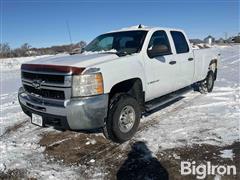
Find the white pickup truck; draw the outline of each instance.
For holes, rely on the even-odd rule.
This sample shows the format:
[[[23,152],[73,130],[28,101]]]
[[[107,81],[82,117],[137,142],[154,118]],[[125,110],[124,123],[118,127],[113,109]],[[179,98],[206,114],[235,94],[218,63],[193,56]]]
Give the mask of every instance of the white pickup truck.
[[[186,87],[193,86],[201,92],[206,93],[212,91],[217,74],[217,69],[220,55],[217,49],[211,48],[193,50],[185,33],[180,29],[157,28],[146,27],[139,25],[139,26],[127,28],[102,34],[89,43],[81,54],[61,56],[55,56],[36,60],[28,63],[22,64],[21,69],[22,86],[19,90],[19,102],[24,112],[31,117],[31,122],[40,126],[50,126],[59,127],[63,129],[80,130],[102,129],[106,137],[116,142],[120,143],[129,140],[137,131],[141,117],[145,112],[150,111],[157,107],[178,97]]]

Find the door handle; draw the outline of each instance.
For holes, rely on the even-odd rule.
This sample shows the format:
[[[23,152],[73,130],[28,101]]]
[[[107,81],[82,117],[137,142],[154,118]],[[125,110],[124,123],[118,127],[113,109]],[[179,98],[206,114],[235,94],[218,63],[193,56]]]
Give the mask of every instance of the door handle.
[[[188,61],[193,61],[195,59],[193,58],[188,58]]]
[[[176,61],[171,61],[168,63],[172,65],[176,64]]]

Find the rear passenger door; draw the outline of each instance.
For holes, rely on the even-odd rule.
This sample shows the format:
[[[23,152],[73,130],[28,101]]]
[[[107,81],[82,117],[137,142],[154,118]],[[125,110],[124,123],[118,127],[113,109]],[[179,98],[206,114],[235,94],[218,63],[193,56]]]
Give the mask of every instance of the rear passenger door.
[[[171,36],[174,43],[176,53],[175,55],[175,59],[180,69],[178,72],[179,73],[176,78],[177,80],[176,85],[177,89],[179,89],[187,86],[192,84],[194,73],[194,58],[192,50],[189,46],[189,42],[188,42],[184,33],[180,31],[170,31]]]

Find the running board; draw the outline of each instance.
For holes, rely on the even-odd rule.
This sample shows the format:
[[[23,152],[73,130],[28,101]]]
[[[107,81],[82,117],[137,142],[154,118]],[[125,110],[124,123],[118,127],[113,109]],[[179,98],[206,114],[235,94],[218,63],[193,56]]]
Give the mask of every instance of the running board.
[[[188,86],[179,90],[168,94],[152,100],[148,102],[146,102],[145,106],[145,110],[148,112],[154,110],[154,109],[166,104],[177,99],[183,95],[193,90],[191,86]]]

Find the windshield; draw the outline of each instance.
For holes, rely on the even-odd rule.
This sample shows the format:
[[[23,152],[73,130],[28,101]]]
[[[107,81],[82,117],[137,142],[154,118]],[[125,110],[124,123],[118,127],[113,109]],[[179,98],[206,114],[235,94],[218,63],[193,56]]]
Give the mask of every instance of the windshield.
[[[141,49],[145,38],[148,31],[144,31],[140,30],[142,31],[129,31],[119,32],[109,33],[101,35],[96,38],[85,47],[84,50],[88,52],[105,52],[114,53],[119,54],[117,53],[129,54],[136,53],[140,52]]]

